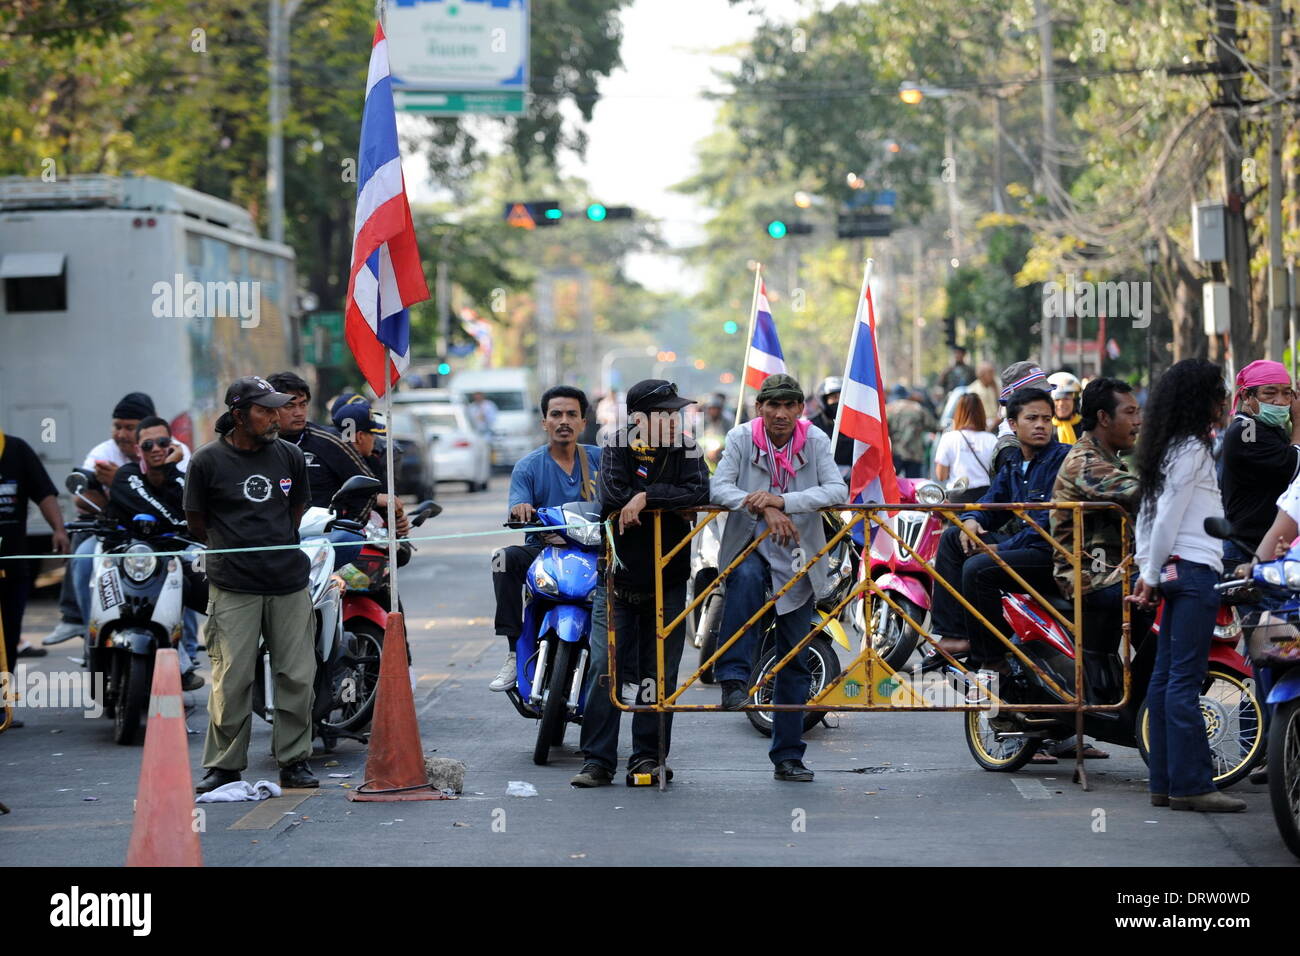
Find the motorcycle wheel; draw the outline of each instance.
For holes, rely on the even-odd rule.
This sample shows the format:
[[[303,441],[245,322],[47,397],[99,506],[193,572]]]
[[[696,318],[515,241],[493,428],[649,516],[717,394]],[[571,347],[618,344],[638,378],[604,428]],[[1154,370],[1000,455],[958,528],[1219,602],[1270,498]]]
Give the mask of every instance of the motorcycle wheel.
[[[829,640],[820,634],[809,645],[807,649],[811,657],[809,668],[811,673],[809,699],[816,697],[840,672],[840,664]],[[767,711],[749,710],[745,713],[752,726],[766,737],[772,736],[773,712]],[[760,683],[762,679],[778,661],[775,650],[770,650],[750,674],[750,686]],[[771,704],[774,687],[769,683],[751,696],[747,703],[760,706]],[[810,730],[823,720],[825,712],[809,711],[803,715],[803,731]]]
[[[698,618],[701,613],[707,630],[699,649],[698,666],[702,666],[717,650],[723,602],[722,595],[715,590],[697,610],[688,617],[689,634],[694,635],[698,630]],[[700,679],[703,684],[717,684],[713,664],[704,670]]]
[[[356,640],[357,650],[348,676],[353,680],[353,700],[335,702],[324,718],[319,721],[320,727],[327,731],[360,733],[367,727],[372,719],[378,684],[380,663],[383,647],[384,631],[371,621],[364,619],[355,619],[345,625]]]
[[[919,635],[898,612],[883,600],[879,600],[873,612],[871,634],[873,650],[889,666],[895,670],[904,668],[917,646]],[[901,595],[893,594],[892,598],[914,621],[923,622],[926,613],[918,605]]]
[[[976,761],[984,770],[992,772],[1015,772],[1029,762],[1042,744],[1038,738],[1020,737],[998,739],[994,730],[988,723],[987,713],[980,711],[967,711],[963,716],[965,736],[970,752]]]
[[[1300,858],[1300,699],[1293,699],[1278,706],[1268,733],[1268,772],[1270,797],[1276,824],[1285,844],[1294,855]]]
[[[533,756],[535,765],[544,766],[549,762],[550,747],[562,744],[565,727],[565,714],[567,707],[567,690],[573,664],[574,644],[554,638],[557,648],[543,688],[542,716],[538,723],[538,731]]]
[[[1231,672],[1212,666],[1207,672],[1200,699],[1202,716],[1205,721],[1214,772],[1213,782],[1218,790],[1226,789],[1248,776],[1265,744],[1263,730],[1264,712],[1253,685]],[[1137,715],[1137,743],[1140,756],[1149,765],[1149,717],[1148,702],[1144,700]]]
[[[122,745],[134,744],[139,727],[146,712],[150,697],[150,659],[142,655],[131,654],[128,662],[123,655],[119,654],[115,665],[119,678],[114,724],[114,741]]]

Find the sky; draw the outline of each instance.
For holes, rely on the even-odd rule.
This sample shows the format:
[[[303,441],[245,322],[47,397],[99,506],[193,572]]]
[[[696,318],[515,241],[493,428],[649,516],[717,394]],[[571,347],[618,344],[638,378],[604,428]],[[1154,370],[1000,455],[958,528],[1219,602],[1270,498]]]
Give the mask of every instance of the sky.
[[[754,3],[729,4],[727,0],[637,0],[623,12],[622,67],[600,83],[601,97],[587,126],[588,146],[584,158],[564,154],[559,161],[561,174],[586,179],[593,195],[608,205],[630,205],[662,221],[661,234],[672,248],[699,242],[710,211],[692,198],[671,192],[672,186],[690,177],[696,168],[695,145],[712,131],[719,103],[705,98],[704,91],[724,89],[714,72],[736,66],[735,54],[718,52],[749,40],[761,19],[753,13]],[[630,257],[626,265],[629,277],[655,291],[697,292],[702,279],[676,256],[643,254]],[[432,198],[436,191],[420,156],[410,156],[403,162],[410,198],[416,203]],[[788,22],[809,11],[812,4],[795,0],[760,0],[761,9],[772,19]],[[566,115],[575,122],[581,118],[574,107]]]

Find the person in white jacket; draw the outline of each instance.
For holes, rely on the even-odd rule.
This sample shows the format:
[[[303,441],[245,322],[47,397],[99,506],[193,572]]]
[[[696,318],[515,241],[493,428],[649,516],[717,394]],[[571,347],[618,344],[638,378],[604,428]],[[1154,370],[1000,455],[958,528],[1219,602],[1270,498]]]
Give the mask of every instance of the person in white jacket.
[[[1180,810],[1227,812],[1245,810],[1246,802],[1215,790],[1213,768],[1200,702],[1219,602],[1215,587],[1222,571],[1222,544],[1204,531],[1205,518],[1224,515],[1210,444],[1211,425],[1222,418],[1228,395],[1220,367],[1202,359],[1187,359],[1174,364],[1155,384],[1145,409],[1143,433],[1138,447],[1139,503],[1136,554],[1140,582],[1130,600],[1149,607],[1160,593],[1165,603],[1153,671],[1148,688],[1151,805]]]

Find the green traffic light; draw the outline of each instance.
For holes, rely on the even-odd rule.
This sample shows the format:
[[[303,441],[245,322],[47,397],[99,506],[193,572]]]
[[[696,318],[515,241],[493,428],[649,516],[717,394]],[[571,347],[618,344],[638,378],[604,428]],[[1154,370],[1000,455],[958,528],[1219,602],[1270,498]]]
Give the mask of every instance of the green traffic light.
[[[603,205],[598,203],[594,203],[587,206],[586,214],[589,220],[596,222],[600,222],[605,220],[607,215],[607,208]]]
[[[767,229],[768,235],[774,239],[779,239],[785,237],[788,231],[785,223],[781,220],[774,220],[768,223]]]
[[[729,320],[724,323],[724,332],[729,335],[735,334],[738,330],[738,324],[734,321]]]
[[[451,367],[448,363],[444,362],[438,365],[438,375],[446,375],[451,373]]]
[[[556,208],[555,208],[545,210],[544,217],[551,220],[560,220],[563,216],[563,210]]]

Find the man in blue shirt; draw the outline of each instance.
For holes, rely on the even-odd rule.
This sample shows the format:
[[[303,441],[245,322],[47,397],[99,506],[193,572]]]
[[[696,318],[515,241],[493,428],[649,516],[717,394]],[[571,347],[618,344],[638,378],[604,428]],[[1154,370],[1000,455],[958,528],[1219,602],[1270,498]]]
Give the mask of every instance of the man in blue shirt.
[[[1071,446],[1058,442],[1052,420],[1054,409],[1049,393],[1037,388],[1025,388],[1013,394],[1008,401],[1008,419],[1020,445],[1021,455],[1000,469],[980,503],[1029,503],[1050,501],[1057,472]],[[962,530],[951,526],[942,536],[934,564],[937,575],[958,587],[964,597],[992,624],[1007,633],[999,602],[1002,589],[1022,590],[1021,586]],[[961,516],[965,529],[980,539],[1039,593],[1054,594],[1052,545],[1037,530],[1008,511],[970,511]],[[935,584],[931,631],[941,637],[940,647],[953,654],[969,651],[972,669],[989,666],[1001,669],[1005,648],[983,624],[970,615],[943,585]],[[1050,512],[1045,507],[1027,513],[1046,532],[1050,532]],[[1017,527],[995,534],[1013,520]]]
[[[595,500],[600,461],[600,447],[580,444],[578,439],[585,427],[589,407],[585,392],[571,386],[555,386],[545,392],[540,400],[541,424],[549,442],[521,458],[512,469],[509,498],[510,520],[524,522],[533,518],[538,508],[556,506],[580,500]],[[523,587],[528,568],[546,543],[563,543],[559,536],[533,533],[527,537],[524,545],[507,546],[495,552],[492,559],[493,581],[497,606],[495,620],[495,634],[506,637],[510,650],[501,669],[489,686],[492,691],[505,692],[516,684],[516,645],[522,629]]]

